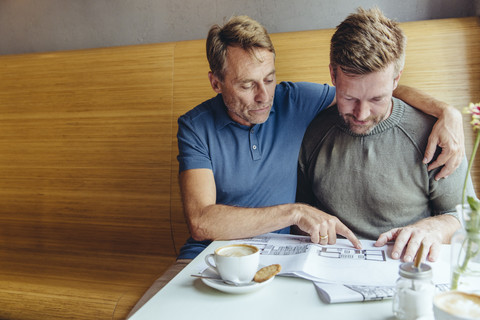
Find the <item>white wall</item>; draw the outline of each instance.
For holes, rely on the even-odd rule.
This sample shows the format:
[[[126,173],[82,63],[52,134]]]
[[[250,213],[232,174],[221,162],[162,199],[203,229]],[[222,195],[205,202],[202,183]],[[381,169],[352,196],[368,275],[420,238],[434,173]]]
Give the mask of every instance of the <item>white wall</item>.
[[[256,19],[266,26],[269,33],[328,28],[333,28],[358,6],[366,8],[378,5],[388,17],[401,21],[406,21],[471,16],[477,13],[479,0],[279,0],[0,0],[0,54],[7,54],[64,50],[197,39],[204,39],[211,24],[220,23],[233,14],[246,14]]]

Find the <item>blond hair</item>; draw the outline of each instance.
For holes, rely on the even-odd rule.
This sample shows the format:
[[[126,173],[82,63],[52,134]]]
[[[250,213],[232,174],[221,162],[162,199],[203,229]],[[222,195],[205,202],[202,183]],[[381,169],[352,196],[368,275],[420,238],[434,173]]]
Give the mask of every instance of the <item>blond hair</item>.
[[[330,57],[330,62],[335,75],[338,66],[345,74],[356,75],[361,75],[382,70],[386,68],[390,63],[394,63],[395,78],[404,67],[405,58],[406,36],[400,28],[398,23],[385,17],[381,11],[377,8],[373,8],[369,10],[358,8],[356,13],[350,15],[338,26],[331,40]]]
[[[275,54],[273,44],[266,30],[261,24],[247,16],[234,16],[222,27],[218,25],[213,25],[209,31],[206,43],[206,50],[207,58],[211,71],[222,81],[224,76],[226,56],[228,47],[231,46],[239,47],[253,54],[255,48],[264,48]]]

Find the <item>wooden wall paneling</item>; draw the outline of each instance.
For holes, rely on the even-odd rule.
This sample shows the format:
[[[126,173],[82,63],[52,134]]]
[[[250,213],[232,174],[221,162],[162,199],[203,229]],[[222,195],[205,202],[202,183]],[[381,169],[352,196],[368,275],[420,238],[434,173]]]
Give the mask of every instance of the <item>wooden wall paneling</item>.
[[[171,238],[168,215],[158,213],[169,210],[170,180],[171,125],[169,121],[172,100],[173,58],[173,44],[164,45],[138,46],[40,54],[0,58],[0,155],[0,202],[0,220],[7,221],[8,229],[2,232],[1,241],[12,247],[33,247],[44,250],[63,251],[97,251],[128,253],[174,254],[173,249],[157,244],[170,242],[166,238]],[[158,238],[157,243],[148,240]]]
[[[332,84],[329,72],[329,54],[330,40],[333,32],[330,28],[325,30],[320,30],[296,32],[272,34],[271,38],[275,47],[276,55],[276,68],[277,82],[284,81],[292,81],[296,82],[303,81]]]
[[[6,250],[2,247],[0,263],[0,304],[0,319],[36,319],[124,319],[142,295],[155,279],[159,277],[167,267],[174,262],[174,257],[132,254],[128,255],[122,254],[89,253],[77,255],[39,252],[35,253],[25,250]]]
[[[177,118],[204,101],[217,95],[211,88],[208,78],[209,66],[206,58],[205,47],[205,40],[195,40],[190,41],[177,42],[175,48],[173,102],[173,119],[172,123],[173,127],[172,143],[171,178],[172,183],[171,196],[171,221],[174,240],[177,253],[186,240],[190,235],[184,216],[183,209],[178,182],[178,160],[177,162],[178,148],[176,134],[178,127]]]
[[[473,18],[421,21],[402,23],[401,25],[407,36],[406,64],[400,83],[416,87],[456,107],[461,111],[471,102],[476,102],[480,101],[480,50],[480,25],[478,16]],[[467,157],[470,158],[472,149],[474,136],[472,128],[469,123],[471,116],[464,115],[464,124],[465,140]],[[480,161],[477,160],[472,169],[477,196],[480,193]]]
[[[169,224],[172,117],[173,44],[154,45],[0,57],[0,190],[0,249],[1,253],[0,298],[1,304],[0,319],[123,319],[146,289],[176,258]]]

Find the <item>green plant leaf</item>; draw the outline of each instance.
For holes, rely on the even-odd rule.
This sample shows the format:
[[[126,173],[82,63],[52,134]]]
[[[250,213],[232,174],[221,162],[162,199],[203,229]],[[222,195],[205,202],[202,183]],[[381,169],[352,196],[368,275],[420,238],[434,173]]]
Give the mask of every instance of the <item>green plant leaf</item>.
[[[467,196],[467,202],[468,202],[470,206],[473,211],[480,211],[480,201],[477,201],[474,197],[470,196]]]

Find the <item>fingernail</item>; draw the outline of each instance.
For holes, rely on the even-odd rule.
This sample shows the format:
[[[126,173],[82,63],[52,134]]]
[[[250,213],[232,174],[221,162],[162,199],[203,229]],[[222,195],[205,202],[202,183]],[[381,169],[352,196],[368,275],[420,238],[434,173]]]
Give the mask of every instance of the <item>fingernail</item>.
[[[398,252],[393,252],[392,255],[393,260],[394,259],[398,259],[399,257],[399,256]]]
[[[405,262],[411,262],[412,261],[412,257],[407,255],[407,256],[404,257]]]
[[[428,163],[428,161],[426,157],[424,158],[423,159],[423,163],[426,164]]]

